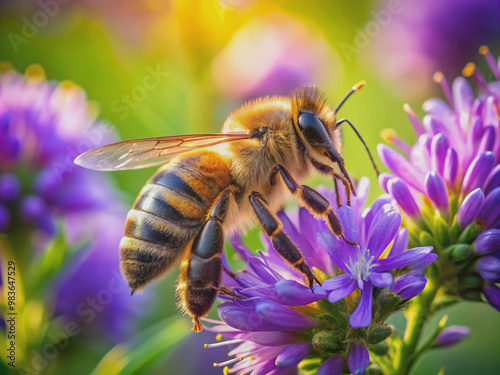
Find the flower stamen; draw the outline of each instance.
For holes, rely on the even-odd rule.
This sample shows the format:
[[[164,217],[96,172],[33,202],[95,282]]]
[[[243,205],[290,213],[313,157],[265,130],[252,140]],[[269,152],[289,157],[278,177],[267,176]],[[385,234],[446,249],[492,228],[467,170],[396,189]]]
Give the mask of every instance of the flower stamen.
[[[450,87],[448,82],[441,71],[437,71],[433,76],[433,81],[438,84],[440,84],[441,87],[452,109],[454,109],[454,104]]]
[[[500,79],[500,69],[495,60],[488,47],[484,45],[480,47],[479,52],[480,54],[484,56],[491,70],[499,81]]]
[[[216,343],[208,344],[204,344],[204,347],[207,349],[218,347],[225,346],[242,342],[243,341],[245,341],[241,339],[236,339],[232,340],[229,340]]]

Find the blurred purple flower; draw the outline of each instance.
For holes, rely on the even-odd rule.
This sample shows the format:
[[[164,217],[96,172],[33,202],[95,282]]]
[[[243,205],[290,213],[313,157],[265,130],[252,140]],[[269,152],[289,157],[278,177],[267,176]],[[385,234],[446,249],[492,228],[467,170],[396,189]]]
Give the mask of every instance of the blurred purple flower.
[[[332,81],[327,75],[333,71],[340,75],[339,59],[320,35],[310,28],[290,17],[282,14],[270,14],[265,16],[255,17],[251,19],[235,33],[230,41],[214,60],[212,67],[212,73],[214,81],[225,95],[237,100],[241,100],[274,94],[287,95],[295,88],[306,83]]]
[[[382,0],[374,14],[379,14],[374,19],[382,31],[374,37],[370,50],[372,57],[369,61],[375,61],[378,73],[388,78],[396,85],[400,93],[403,89],[408,94],[422,94],[431,88],[426,83],[435,71],[441,70],[448,76],[457,76],[465,64],[473,58],[481,44],[489,44],[493,47],[500,47],[500,2],[488,0],[448,0],[440,1],[426,0],[415,2],[404,2],[397,7],[389,0]]]
[[[82,89],[68,82],[64,82],[58,85],[44,81],[40,67],[33,66],[28,69],[26,78],[12,71],[6,72],[0,75],[0,205],[9,211],[10,225],[4,225],[0,230],[7,232],[18,225],[30,225],[50,235],[55,233],[55,221],[73,213],[110,206],[117,201],[115,192],[109,180],[103,175],[80,168],[73,164],[73,159],[82,152],[109,142],[115,135],[109,126],[95,121],[95,117]]]
[[[128,289],[123,281],[118,268],[119,261],[117,248],[122,235],[126,210],[111,182],[105,175],[83,169],[73,164],[73,159],[82,152],[110,142],[115,136],[110,127],[95,120],[95,114],[82,89],[69,82],[57,84],[46,81],[41,67],[35,65],[28,68],[25,77],[13,71],[0,74],[0,231],[7,234],[9,240],[11,233],[22,231],[23,236],[30,238],[29,258],[42,251],[48,241],[58,234],[57,222],[63,226],[68,246],[89,241],[70,263],[58,272],[53,290],[56,297],[56,315],[76,321],[82,329],[93,327],[103,330],[113,338],[117,338],[127,330],[125,321],[130,315]]]
[[[435,340],[435,345],[441,347],[448,347],[453,346],[461,342],[465,339],[469,337],[471,332],[468,327],[458,326],[451,326],[444,329]]]

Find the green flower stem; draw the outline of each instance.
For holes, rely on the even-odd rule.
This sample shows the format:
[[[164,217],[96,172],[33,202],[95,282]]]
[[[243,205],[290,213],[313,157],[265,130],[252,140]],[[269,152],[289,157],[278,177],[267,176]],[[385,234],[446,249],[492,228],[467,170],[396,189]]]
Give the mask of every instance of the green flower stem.
[[[424,327],[430,316],[433,303],[441,285],[441,279],[429,278],[427,286],[415,300],[409,305],[407,312],[407,324],[404,336],[401,352],[398,363],[395,363],[395,374],[402,375],[407,375],[411,373],[412,368],[418,360],[417,349]]]

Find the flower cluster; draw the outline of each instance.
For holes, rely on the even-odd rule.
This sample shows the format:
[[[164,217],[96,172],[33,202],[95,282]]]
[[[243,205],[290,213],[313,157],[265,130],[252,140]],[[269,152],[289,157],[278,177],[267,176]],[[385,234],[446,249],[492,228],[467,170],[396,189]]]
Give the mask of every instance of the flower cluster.
[[[385,138],[400,149],[401,153],[382,144],[378,148],[379,156],[392,174],[382,174],[379,180],[382,187],[393,196],[402,210],[406,213],[411,245],[432,245],[439,256],[438,264],[441,280],[447,279],[449,295],[459,295],[466,299],[481,300],[480,292],[491,305],[500,311],[500,288],[494,284],[500,282],[500,116],[500,68],[486,46],[480,48],[497,80],[488,83],[471,62],[463,70],[464,76],[473,78],[479,86],[480,93],[477,98],[465,77],[456,78],[450,87],[441,72],[435,73],[434,80],[442,86],[447,101],[435,98],[427,100],[422,107],[427,112],[421,123],[409,106],[404,105],[419,140],[411,147],[402,141],[391,131],[385,132]]]
[[[31,65],[24,76],[12,70],[0,74],[0,230],[6,243],[12,250],[10,255],[22,269],[29,267],[24,262],[35,262],[47,253],[47,245],[62,235],[67,242],[59,250],[68,255],[73,247],[81,250],[65,268],[51,271],[50,277],[57,276],[58,282],[50,291],[57,296],[56,315],[82,320],[81,305],[87,303],[87,298],[95,298],[98,292],[105,289],[113,276],[109,274],[110,268],[115,267],[118,273],[118,255],[115,250],[123,232],[124,205],[109,179],[104,175],[81,168],[73,164],[73,159],[82,152],[110,142],[114,137],[114,131],[109,125],[96,121],[96,111],[81,88],[70,82],[53,83],[46,81],[43,69],[37,65]],[[106,298],[106,305],[111,304],[97,319],[110,334],[117,334],[124,331],[115,316],[127,316],[127,290],[120,277],[114,286],[112,300]],[[31,282],[37,279],[41,275],[30,274]],[[98,312],[103,310],[100,305]]]
[[[384,322],[388,316],[397,311],[424,288],[426,281],[421,270],[435,259],[431,246],[406,250],[409,235],[405,229],[399,230],[401,218],[390,197],[386,195],[376,200],[371,207],[363,210],[368,192],[368,179],[362,179],[358,186],[358,195],[352,200],[352,206],[336,206],[334,192],[324,188],[318,188],[330,201],[341,221],[347,238],[358,242],[359,246],[349,245],[331,234],[324,222],[315,218],[303,207],[296,213],[279,213],[285,231],[300,248],[306,262],[314,271],[323,286],[315,285],[314,292],[305,284],[304,277],[283,261],[266,237],[261,237],[266,250],[258,256],[251,254],[237,237],[233,241],[233,247],[246,263],[245,269],[230,277],[226,275],[223,283],[233,291],[221,297],[225,302],[218,306],[218,314],[221,321],[206,320],[214,325],[208,329],[229,340],[205,346],[209,348],[224,345],[234,345],[229,354],[230,360],[214,364],[218,366],[234,365],[225,371],[229,373],[276,374],[290,374],[295,372],[298,365],[303,371],[320,374],[341,374],[346,366],[354,374],[362,374],[370,364],[370,352],[382,355],[389,350],[384,340],[392,334],[392,328]],[[345,203],[345,191],[339,187],[340,201]]]

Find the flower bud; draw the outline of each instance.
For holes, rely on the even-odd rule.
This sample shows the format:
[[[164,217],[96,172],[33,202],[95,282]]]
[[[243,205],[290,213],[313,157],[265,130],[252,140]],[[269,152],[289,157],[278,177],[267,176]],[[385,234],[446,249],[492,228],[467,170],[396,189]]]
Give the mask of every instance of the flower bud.
[[[483,232],[478,236],[476,241],[474,244],[474,252],[478,254],[489,254],[500,250],[500,229],[490,229]]]
[[[376,344],[383,341],[392,335],[394,329],[392,326],[388,325],[384,325],[376,328],[370,331],[368,335],[367,342],[369,344]]]
[[[481,226],[477,223],[473,222],[467,226],[462,232],[459,236],[457,242],[460,243],[470,244],[474,242],[479,234],[480,234],[482,230]]]
[[[342,343],[340,339],[341,336],[337,332],[329,330],[320,331],[313,336],[312,343],[314,348],[323,351],[330,353],[340,353],[343,349]]]
[[[479,187],[466,196],[461,205],[458,211],[457,216],[457,221],[459,225],[462,229],[468,225],[475,220],[482,207],[485,198],[483,193]]]
[[[476,267],[477,270],[483,279],[487,282],[491,283],[495,283],[500,282],[500,259],[492,255],[488,255],[480,258],[477,262]]]
[[[427,280],[425,277],[418,277],[411,276],[407,277],[403,277],[398,279],[391,288],[391,292],[399,296],[403,300],[407,300],[412,298],[419,294],[425,287]]]
[[[459,265],[463,264],[468,261],[472,253],[472,249],[471,249],[470,245],[464,244],[457,244],[447,248],[446,251],[447,252],[449,261],[458,266]]]
[[[0,202],[9,203],[13,202],[18,196],[20,191],[20,184],[18,178],[13,174],[9,173],[5,173],[0,175]]]
[[[438,347],[449,347],[455,345],[459,343],[470,336],[470,330],[468,327],[458,326],[451,326],[444,329],[435,340],[435,345]]]

